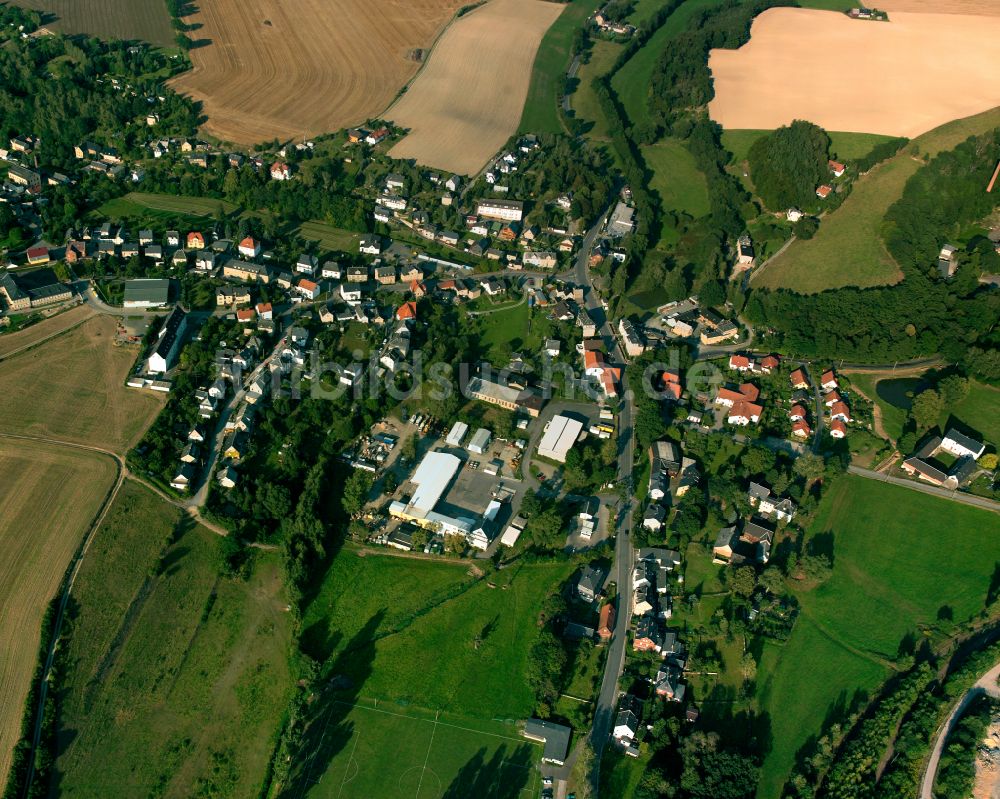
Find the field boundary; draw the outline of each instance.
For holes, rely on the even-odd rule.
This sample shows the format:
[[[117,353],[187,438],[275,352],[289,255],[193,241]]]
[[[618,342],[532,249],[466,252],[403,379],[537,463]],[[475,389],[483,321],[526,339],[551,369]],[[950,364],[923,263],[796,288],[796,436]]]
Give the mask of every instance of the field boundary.
[[[402,792],[404,782],[415,777],[414,772],[419,771],[419,778],[408,785],[409,790],[416,784],[415,797],[420,797],[428,773],[439,785],[438,795],[443,795],[446,785],[440,774],[430,767],[438,729],[443,728],[460,731],[471,739],[476,736],[483,736],[521,747],[526,745],[539,750],[537,743],[521,736],[505,735],[441,719],[442,711],[413,706],[411,714],[379,707],[379,698],[372,697],[367,700],[354,701],[332,700],[325,711],[320,742],[326,737],[330,721],[338,707],[346,709],[343,714],[344,719],[357,711],[366,711],[404,721],[431,725],[422,763],[418,760],[400,773],[398,788],[401,796],[407,795]],[[346,787],[362,774],[362,765],[356,758],[358,742],[365,734],[365,725],[354,723],[350,735],[353,739],[349,748],[345,747],[342,754],[346,754],[343,773],[333,795],[340,799]],[[501,758],[499,771],[491,776],[489,796],[501,789],[504,770],[515,766],[528,773],[525,785],[519,792],[531,796],[538,794],[540,751],[537,758],[532,758],[531,765],[509,762],[506,757]],[[298,796],[303,796],[321,782],[334,761],[325,764],[323,776],[314,776],[316,752],[309,757],[304,786]],[[507,725],[511,721],[495,719],[487,723]],[[383,700],[383,704],[399,707],[393,700]]]
[[[0,356],[0,363],[9,359],[25,353],[62,335],[71,332],[99,314],[95,313],[81,319],[70,326],[46,336],[38,340],[11,351]],[[70,306],[49,318],[56,318],[75,307],[79,307],[83,302]]]
[[[417,70],[411,78],[403,84],[389,104],[378,116],[386,119],[389,112],[402,98],[409,90],[414,81],[422,74],[428,63],[441,38],[459,19],[470,16],[489,4],[493,0],[481,0],[470,10],[462,14],[462,8],[456,9],[451,18],[441,29],[426,49],[426,53]]]

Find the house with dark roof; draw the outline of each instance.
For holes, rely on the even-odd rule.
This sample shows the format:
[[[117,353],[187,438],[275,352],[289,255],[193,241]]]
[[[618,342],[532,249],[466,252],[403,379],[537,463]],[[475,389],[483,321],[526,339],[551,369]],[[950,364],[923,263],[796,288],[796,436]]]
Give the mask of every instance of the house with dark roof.
[[[561,766],[565,763],[572,732],[569,727],[538,719],[529,719],[525,724],[522,734],[527,738],[544,744],[542,761]]]
[[[583,571],[577,583],[577,594],[581,600],[591,603],[598,597],[602,589],[608,573],[600,567],[592,566],[588,566]]]

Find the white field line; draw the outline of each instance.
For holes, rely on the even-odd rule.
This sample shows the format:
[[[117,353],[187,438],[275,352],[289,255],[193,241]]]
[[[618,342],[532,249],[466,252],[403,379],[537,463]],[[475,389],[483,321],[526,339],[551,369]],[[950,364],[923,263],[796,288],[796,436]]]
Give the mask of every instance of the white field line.
[[[415,795],[415,799],[419,799],[420,791],[424,776],[426,772],[433,743],[436,732],[438,714],[436,713],[434,723],[430,740],[425,757],[425,760],[422,768]]]

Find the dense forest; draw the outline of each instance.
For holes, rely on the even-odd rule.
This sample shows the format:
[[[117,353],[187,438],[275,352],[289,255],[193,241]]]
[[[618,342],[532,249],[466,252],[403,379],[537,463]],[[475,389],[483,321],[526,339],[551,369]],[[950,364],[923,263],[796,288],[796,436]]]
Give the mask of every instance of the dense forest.
[[[904,271],[905,279],[896,285],[869,289],[847,288],[804,297],[789,291],[753,292],[744,312],[751,322],[774,331],[776,342],[786,351],[810,357],[827,357],[869,362],[892,361],[939,353],[984,380],[1000,379],[1000,329],[1000,293],[978,284],[981,271],[996,271],[999,264],[991,242],[981,236],[973,237],[960,257],[960,267],[950,282],[938,278],[935,266],[940,247],[964,228],[982,219],[994,207],[995,198],[983,190],[994,168],[1000,143],[1000,130],[977,138],[971,138],[952,151],[940,154],[909,180],[902,196],[887,212],[882,231],[889,252]]]
[[[825,182],[828,172],[829,137],[823,129],[807,121],[797,120],[790,125],[780,127],[757,140],[749,150],[748,158],[756,192],[768,208],[776,211],[805,206],[814,201],[816,187]]]

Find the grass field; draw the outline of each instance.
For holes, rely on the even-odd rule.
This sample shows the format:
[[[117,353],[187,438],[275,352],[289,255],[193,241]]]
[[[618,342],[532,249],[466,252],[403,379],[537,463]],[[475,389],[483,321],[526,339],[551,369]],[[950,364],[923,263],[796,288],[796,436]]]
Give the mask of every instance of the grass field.
[[[298,782],[303,789],[285,791],[285,796],[303,796],[312,799],[364,799],[393,796],[432,799],[448,797],[482,797],[486,799],[527,799],[538,795],[539,776],[535,766],[542,750],[521,737],[513,726],[427,713],[382,702],[345,705],[334,702],[321,720],[329,737],[338,742],[334,752],[322,750],[306,761]]]
[[[514,722],[528,718],[535,701],[524,677],[542,602],[573,571],[570,563],[522,564],[479,580],[469,569],[470,564],[398,557],[365,551],[349,545],[336,556],[303,620],[303,650],[322,663],[321,672],[329,687],[314,701],[305,735],[304,757],[292,768],[291,781],[281,795],[319,797],[413,796],[430,799],[446,796],[520,797],[524,789],[537,792],[533,767],[540,753],[519,737]]]
[[[517,130],[517,123],[528,95],[532,62],[545,33],[565,9],[562,5],[536,0],[493,0],[456,20],[438,40],[425,66],[400,98],[385,112],[385,116],[410,132],[389,151],[394,158],[415,159],[416,163],[467,175],[475,175]]]
[[[416,613],[411,606],[409,618],[393,620],[391,603],[360,604],[357,595],[345,595],[324,610],[330,620],[331,636],[324,651],[329,652],[327,671],[348,677],[355,683],[357,696],[410,704],[435,711],[444,710],[469,718],[492,719],[523,719],[530,713],[535,700],[523,677],[533,636],[525,632],[533,630],[542,601],[572,570],[572,564],[529,564],[507,570],[492,578],[498,587],[493,589],[480,580],[452,597],[440,596],[441,601]],[[409,559],[406,567],[422,578],[426,571],[433,580],[437,564]],[[310,607],[307,618],[317,615]]]
[[[586,123],[588,129],[586,133],[587,137],[597,141],[608,141],[610,137],[607,121],[600,107],[597,97],[592,88],[592,80],[608,72],[622,49],[622,45],[614,42],[598,39],[594,43],[589,62],[580,66],[577,76],[579,83],[577,89],[570,97],[570,105],[577,118]]]
[[[417,565],[410,559],[370,553],[348,544],[334,560],[325,576],[321,589],[304,614],[301,646],[306,653],[320,661],[329,657],[340,641],[351,638],[372,618],[384,610],[374,635],[385,635],[408,624],[415,615],[435,605],[442,598],[460,590],[471,582],[467,564],[437,560],[420,561]]]
[[[203,197],[192,197],[140,192],[131,192],[123,196],[107,201],[98,210],[98,215],[102,218],[120,219],[127,217],[147,217],[158,214],[165,218],[172,218],[177,216],[202,217],[214,217],[220,214],[228,215],[236,211],[236,206],[226,200]]]
[[[985,113],[952,122],[915,139],[896,155],[856,181],[852,193],[837,210],[823,218],[819,230],[812,240],[796,240],[779,256],[773,259],[752,277],[752,285],[759,288],[786,288],[805,294],[851,285],[866,287],[895,282],[901,277],[900,270],[884,248],[879,231],[886,211],[901,195],[906,182],[922,165],[914,156],[932,155],[954,147],[969,136],[978,134],[1000,125],[1000,107]]]
[[[479,337],[479,344],[487,353],[487,359],[498,359],[509,350],[530,349],[527,344],[530,335],[529,326],[531,311],[525,302],[511,308],[479,317],[483,334]]]
[[[84,33],[106,39],[140,39],[162,47],[171,47],[174,43],[174,33],[165,3],[160,0],[49,0],[14,0],[13,4],[48,13],[52,18],[44,23],[48,27],[61,33],[71,34]]]
[[[173,88],[203,102],[208,119],[204,130],[218,138],[248,145],[271,139],[297,139],[358,123],[380,114],[414,74],[440,31],[462,4],[461,0],[426,0],[416,5],[385,0],[345,0],[334,5],[320,0],[303,0],[287,6],[279,3],[248,4],[239,0],[200,0],[185,22],[200,25],[192,37],[205,44],[189,51],[193,69],[170,81]]]
[[[650,38],[644,46],[612,77],[611,85],[633,126],[649,121],[649,113],[647,102],[653,72],[658,59],[673,37],[684,30],[687,23],[697,11],[720,4],[721,0],[686,0]]]
[[[342,251],[352,253],[356,251],[361,234],[352,231],[348,231],[320,221],[308,221],[299,226],[296,233],[306,240],[318,242],[321,248],[331,251]]]
[[[564,89],[566,72],[571,62],[571,50],[574,35],[594,9],[593,4],[583,0],[571,0],[557,20],[551,25],[542,39],[534,58],[529,86],[517,130],[520,133],[563,133],[564,128],[560,118],[559,99]]]
[[[0,437],[0,570],[0,646],[5,654],[0,660],[0,732],[0,783],[6,784],[11,751],[19,737],[24,705],[38,658],[41,621],[62,581],[69,563],[99,511],[115,479],[115,465],[109,457],[72,448],[20,442]]]
[[[893,137],[876,134],[828,131],[831,142],[830,150],[831,155],[848,162],[865,156],[877,145]],[[738,163],[746,160],[750,147],[769,131],[757,129],[727,129],[722,132],[721,140],[723,145],[733,156],[733,161]]]
[[[761,660],[759,701],[771,724],[774,744],[765,761],[758,797],[765,799],[777,798],[800,747],[859,692],[868,696],[883,682],[908,635],[916,644],[925,639],[933,645],[982,608],[1000,553],[995,541],[984,539],[984,532],[995,527],[995,517],[988,512],[859,477],[843,477],[824,498],[808,536],[819,547],[832,552],[834,567],[832,578],[813,591],[799,594],[802,611],[791,637],[783,647],[768,644]]]
[[[1000,449],[1000,389],[982,384],[973,382],[968,396],[961,402],[947,412],[946,416],[951,415],[960,421],[983,435],[987,441]]]
[[[45,319],[19,331],[0,335],[0,359],[6,358],[9,354],[29,347],[44,339],[58,334],[78,324],[94,315],[93,309],[85,305],[80,305]]]
[[[124,380],[136,356],[136,350],[114,345],[115,321],[109,317],[95,317],[69,332],[0,363],[0,394],[5,398],[4,412],[0,417],[0,432],[28,434],[95,446],[123,453],[139,439],[164,404],[164,398],[125,388]]]
[[[659,194],[664,209],[683,212],[697,218],[709,213],[710,208],[707,184],[704,175],[698,168],[691,153],[680,140],[668,138],[654,144],[643,146],[641,151],[646,164],[653,174],[649,187]]]
[[[186,522],[172,546],[162,549],[178,522],[178,512],[144,488],[129,484],[96,538],[74,591],[77,610],[66,655],[68,676],[61,697],[57,792],[74,796],[248,797],[260,792],[281,721],[295,681],[290,660],[293,621],[286,609],[280,566],[275,555],[259,555],[252,577],[246,583],[218,577],[218,536]]]

